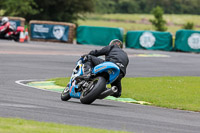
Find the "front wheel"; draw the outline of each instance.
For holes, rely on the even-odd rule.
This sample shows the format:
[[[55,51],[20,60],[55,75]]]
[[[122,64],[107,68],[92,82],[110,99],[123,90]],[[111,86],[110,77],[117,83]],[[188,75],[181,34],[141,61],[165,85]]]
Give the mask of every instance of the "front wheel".
[[[61,94],[61,100],[64,101],[68,101],[71,97],[69,93],[69,89],[68,84],[67,86],[63,91]]]
[[[81,103],[86,104],[90,104],[95,101],[98,97],[104,90],[106,86],[106,79],[104,77],[100,76],[95,78],[91,81],[91,82],[89,86],[86,90],[83,90],[83,91],[80,98]]]

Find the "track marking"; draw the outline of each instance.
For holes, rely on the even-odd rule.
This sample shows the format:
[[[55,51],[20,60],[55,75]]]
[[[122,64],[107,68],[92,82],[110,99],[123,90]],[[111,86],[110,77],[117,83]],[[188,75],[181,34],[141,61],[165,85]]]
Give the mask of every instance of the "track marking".
[[[132,57],[157,57],[164,58],[162,57],[166,58],[169,58],[170,56],[169,55],[159,54],[130,54],[127,56]]]
[[[22,82],[28,82],[26,83],[37,81],[43,81],[45,80],[32,79],[30,80],[18,80],[14,82],[20,85],[32,88],[41,90],[53,92],[59,93],[61,92],[58,92],[51,90],[40,88],[28,85]]]
[[[44,51],[46,52],[42,51],[1,51],[0,49],[0,54],[5,54],[20,55],[56,55],[71,56],[80,56],[84,54],[86,53],[84,52],[68,51],[67,54],[64,50],[64,52],[62,51]],[[141,58],[146,58],[150,57],[159,58],[169,58],[170,56],[171,55],[157,54],[151,53],[149,54],[128,54],[128,57]]]
[[[42,108],[44,107],[35,106],[35,105],[21,104],[16,104],[4,103],[0,103],[0,106],[10,107],[14,107],[17,108],[15,107],[20,108]]]
[[[60,87],[62,86],[55,85],[55,81],[49,81],[41,80],[37,80],[33,79],[35,80],[21,80],[15,81],[17,84],[22,85],[24,86],[33,88],[42,90],[54,92],[61,93],[64,89],[66,87]],[[105,100],[109,100],[121,102],[127,103],[131,103],[142,104],[147,105],[152,104],[144,101],[138,101],[134,99],[130,98],[116,98],[112,96],[109,96],[105,98]]]

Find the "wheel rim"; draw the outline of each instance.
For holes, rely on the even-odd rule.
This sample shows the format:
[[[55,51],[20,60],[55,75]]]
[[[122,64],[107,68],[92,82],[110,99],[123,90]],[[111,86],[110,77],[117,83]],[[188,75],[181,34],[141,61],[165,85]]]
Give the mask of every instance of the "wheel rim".
[[[84,90],[82,96],[83,97],[87,95],[87,94],[91,92],[97,83],[99,79],[97,78],[93,80],[90,84],[88,88],[89,89]]]

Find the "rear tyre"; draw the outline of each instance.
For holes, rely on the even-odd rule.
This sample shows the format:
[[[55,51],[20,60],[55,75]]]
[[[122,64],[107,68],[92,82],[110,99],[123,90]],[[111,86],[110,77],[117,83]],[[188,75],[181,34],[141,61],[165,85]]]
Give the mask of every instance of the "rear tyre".
[[[63,91],[61,94],[61,100],[64,101],[68,101],[71,97],[69,93],[69,87],[67,86]]]
[[[100,76],[95,78],[91,81],[91,82],[88,88],[82,92],[80,99],[81,103],[86,104],[90,104],[95,101],[98,97],[104,90],[106,86],[106,79],[104,77]]]

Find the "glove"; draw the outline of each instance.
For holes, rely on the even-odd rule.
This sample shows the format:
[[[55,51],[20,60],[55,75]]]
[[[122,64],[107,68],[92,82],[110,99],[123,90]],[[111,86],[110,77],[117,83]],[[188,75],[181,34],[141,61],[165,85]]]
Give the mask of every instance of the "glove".
[[[88,54],[85,54],[81,56],[83,59],[85,63],[88,59]]]
[[[81,56],[83,58],[89,55],[87,54],[85,54]]]

